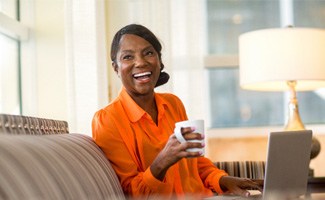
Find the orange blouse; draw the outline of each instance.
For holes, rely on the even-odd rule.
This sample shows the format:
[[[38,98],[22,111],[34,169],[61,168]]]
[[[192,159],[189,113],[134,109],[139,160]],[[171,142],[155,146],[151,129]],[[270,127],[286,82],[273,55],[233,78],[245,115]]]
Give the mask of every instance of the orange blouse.
[[[155,93],[155,98],[158,110],[158,127],[151,118],[151,116],[138,106],[123,88],[118,97],[114,101],[104,108],[95,113],[92,124],[92,130],[93,138],[97,144],[103,151],[111,163],[119,179],[125,194],[134,197],[148,198],[157,196],[167,198],[175,197],[180,198],[190,195],[210,196],[213,194],[212,190],[222,194],[219,184],[219,180],[221,176],[227,175],[225,172],[216,168],[210,160],[204,157],[194,158],[184,158],[169,168],[163,181],[156,179],[152,174],[150,168],[151,164],[158,154],[164,147],[175,127],[175,123],[179,121],[187,120],[186,110],[179,98],[172,94],[160,93]]]

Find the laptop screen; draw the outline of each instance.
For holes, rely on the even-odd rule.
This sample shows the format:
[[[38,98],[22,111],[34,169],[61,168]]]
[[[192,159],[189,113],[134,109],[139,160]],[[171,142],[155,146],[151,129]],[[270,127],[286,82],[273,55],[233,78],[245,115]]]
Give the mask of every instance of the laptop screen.
[[[276,197],[286,197],[297,197],[305,194],[307,189],[308,174],[309,168],[311,146],[312,134],[312,130],[301,130],[299,131],[294,131],[272,132],[269,135],[266,168],[263,193],[263,197],[269,197],[273,199]]]

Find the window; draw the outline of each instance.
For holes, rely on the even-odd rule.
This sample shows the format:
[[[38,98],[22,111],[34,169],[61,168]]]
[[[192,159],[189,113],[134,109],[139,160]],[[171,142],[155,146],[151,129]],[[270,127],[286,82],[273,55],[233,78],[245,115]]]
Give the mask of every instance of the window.
[[[293,25],[299,27],[312,27],[325,28],[325,1],[310,1],[306,0],[294,1],[280,1],[230,0],[232,1],[225,0],[219,1],[207,0],[208,30],[208,52],[210,56],[206,56],[206,69],[208,72],[208,80],[210,99],[210,109],[211,127],[214,128],[228,127],[275,126],[284,124],[287,108],[287,97],[285,93],[279,92],[258,92],[246,91],[239,88],[238,63],[238,36],[242,33],[258,29],[275,28],[281,27],[284,21],[287,22],[291,20]],[[298,92],[299,109],[303,122],[306,124],[324,123],[325,101],[320,92]]]
[[[17,41],[6,36],[7,35],[0,34],[0,53],[1,57],[7,59],[0,59],[0,84],[1,82],[0,97],[1,101],[0,108],[0,112],[4,113],[19,114],[20,112],[20,91],[19,81],[18,48],[18,43]]]
[[[19,23],[19,15],[18,11],[19,1],[15,0],[0,0],[0,53],[1,57],[0,62],[0,113],[21,114],[22,110],[21,104],[21,100],[20,67],[20,41],[27,38],[27,29],[23,25]]]

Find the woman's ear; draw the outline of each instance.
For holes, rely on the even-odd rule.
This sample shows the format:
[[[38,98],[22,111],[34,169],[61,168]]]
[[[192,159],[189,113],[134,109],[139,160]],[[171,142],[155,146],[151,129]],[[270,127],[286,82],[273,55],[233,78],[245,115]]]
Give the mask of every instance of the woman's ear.
[[[112,65],[114,70],[120,79],[120,77],[118,67],[118,65],[114,62],[112,62]]]
[[[112,65],[114,70],[118,75],[118,65],[114,62],[112,62]]]

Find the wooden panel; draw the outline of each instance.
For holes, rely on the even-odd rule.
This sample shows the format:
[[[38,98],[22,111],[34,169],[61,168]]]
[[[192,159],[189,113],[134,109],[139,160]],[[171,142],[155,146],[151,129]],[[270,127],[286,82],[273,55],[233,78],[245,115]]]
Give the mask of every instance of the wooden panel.
[[[209,138],[207,146],[207,155],[211,160],[216,161],[244,161],[249,160],[262,161],[266,160],[267,137],[248,137],[246,138]]]

